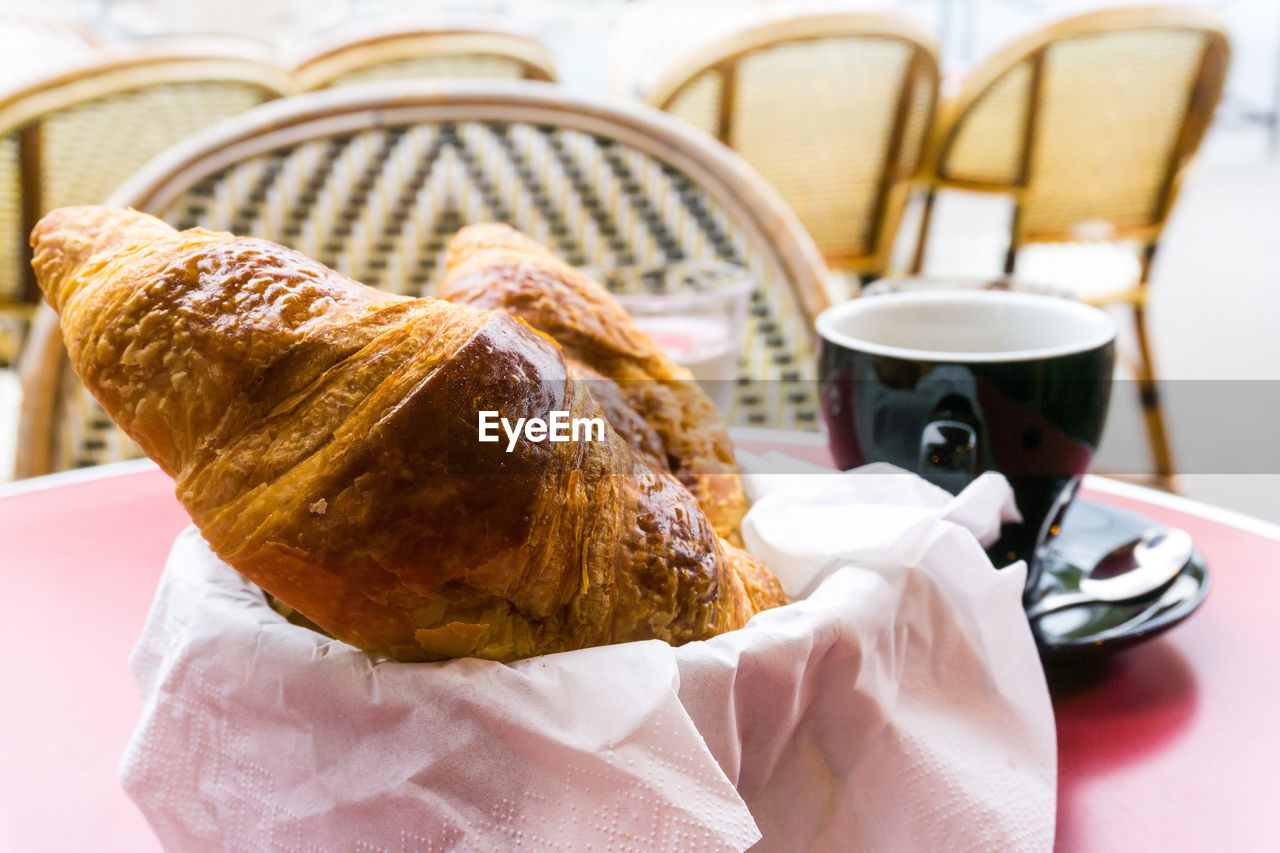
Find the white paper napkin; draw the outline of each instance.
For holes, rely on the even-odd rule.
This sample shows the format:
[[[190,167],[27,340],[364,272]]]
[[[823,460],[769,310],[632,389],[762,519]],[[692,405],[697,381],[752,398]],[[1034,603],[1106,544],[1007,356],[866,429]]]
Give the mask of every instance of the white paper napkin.
[[[758,840],[759,850],[1049,850],[1053,841],[1056,748],[1049,697],[1020,604],[1021,569],[993,570],[971,530],[989,533],[1012,505],[1007,484],[987,478],[955,499],[913,477],[875,469],[865,473],[750,477],[749,487],[759,498],[743,528],[749,542],[794,589],[812,589],[807,598],[757,616],[746,628],[676,649],[654,640],[541,657],[506,665],[471,659],[428,665],[383,662],[282,620],[254,587],[215,558],[194,528],[179,535],[132,662],[145,707],[121,767],[124,784],[167,847],[177,850],[744,850]]]

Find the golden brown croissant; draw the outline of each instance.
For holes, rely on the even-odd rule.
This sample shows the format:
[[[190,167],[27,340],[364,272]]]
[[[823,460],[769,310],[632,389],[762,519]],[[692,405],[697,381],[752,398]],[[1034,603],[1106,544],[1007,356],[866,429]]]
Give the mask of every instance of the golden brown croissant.
[[[269,242],[194,229],[181,232],[138,212],[79,206],[50,212],[33,231],[34,267],[49,300],[59,312],[72,366],[117,423],[176,480],[178,496],[216,553],[251,580],[340,639],[395,660],[424,660],[473,655],[502,660],[645,637],[681,643],[742,626],[757,610],[784,601],[776,582],[761,564],[716,536],[688,490],[607,428],[599,441],[484,443],[477,441],[477,410],[496,410],[513,420],[563,410],[576,418],[599,418],[602,410],[583,383],[570,381],[556,343],[503,312],[386,294],[363,286],[293,251]]]
[[[747,504],[728,435],[718,411],[687,370],[676,365],[637,325],[604,288],[561,261],[541,245],[504,224],[471,225],[457,232],[448,247],[448,271],[438,296],[449,301],[507,310],[552,337],[562,346],[572,365],[578,362],[593,372],[616,382],[622,401],[652,427],[664,447],[669,467],[693,493],[717,532],[736,541]]]

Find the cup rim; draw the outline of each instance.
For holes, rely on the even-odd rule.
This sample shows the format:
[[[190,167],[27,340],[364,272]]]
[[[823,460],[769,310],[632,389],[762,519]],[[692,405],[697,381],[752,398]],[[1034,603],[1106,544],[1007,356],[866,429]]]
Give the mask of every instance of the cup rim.
[[[1059,296],[1009,291],[978,291],[943,290],[889,293],[857,298],[830,307],[821,312],[815,322],[816,331],[824,341],[848,349],[873,355],[923,362],[974,363],[996,363],[1043,360],[1093,351],[1114,341],[1117,335],[1117,328],[1112,318],[1099,308]],[[1075,342],[1053,346],[994,352],[960,352],[899,347],[863,340],[841,331],[836,325],[849,316],[871,311],[889,303],[996,303],[1033,305],[1039,308],[1050,308],[1096,324],[1098,328],[1094,333]]]
[[[578,272],[603,285],[603,277],[610,273],[625,272],[642,274],[653,271],[685,270],[728,274],[724,285],[711,290],[699,291],[679,291],[668,293],[617,293],[609,291],[611,297],[630,312],[638,311],[649,313],[691,310],[732,300],[741,302],[743,308],[757,286],[757,276],[747,267],[722,261],[687,259],[666,263],[600,264],[578,267]]]

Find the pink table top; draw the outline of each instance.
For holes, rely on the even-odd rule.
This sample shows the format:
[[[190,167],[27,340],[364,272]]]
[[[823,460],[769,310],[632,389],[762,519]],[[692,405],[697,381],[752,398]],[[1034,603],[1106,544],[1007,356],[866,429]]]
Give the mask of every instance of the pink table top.
[[[1057,849],[1066,851],[1274,849],[1280,836],[1280,809],[1274,808],[1280,759],[1280,669],[1274,662],[1272,625],[1280,595],[1280,544],[1262,524],[1250,532],[1188,502],[1166,507],[1155,492],[1145,500],[1099,491],[1103,483],[1085,493],[1187,529],[1209,562],[1215,585],[1201,610],[1166,635],[1117,655],[1102,670],[1054,687],[1060,769]],[[62,484],[0,497],[0,561],[8,588],[0,603],[0,638],[8,652],[0,662],[0,850],[49,851],[84,850],[141,852],[159,844],[118,783],[116,768],[141,707],[126,660],[142,626],[171,541],[187,521],[166,475],[134,468],[95,479],[70,478]],[[787,446],[786,451],[814,460],[824,460],[825,450]],[[771,445],[749,440],[745,448],[758,453]]]

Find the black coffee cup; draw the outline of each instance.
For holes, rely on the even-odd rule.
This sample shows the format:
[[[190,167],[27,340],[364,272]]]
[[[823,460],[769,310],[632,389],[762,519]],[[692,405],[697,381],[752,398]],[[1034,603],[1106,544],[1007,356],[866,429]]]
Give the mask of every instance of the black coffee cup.
[[[1005,291],[916,291],[865,297],[832,307],[819,316],[821,402],[832,454],[842,470],[873,462],[888,462],[915,473],[955,494],[984,471],[998,471],[1010,481],[1023,521],[1006,525],[989,553],[998,567],[1023,558],[1029,564],[1027,590],[1035,589],[1042,555],[1089,466],[1102,432],[1109,400],[1114,359],[1115,326],[1099,309],[1060,297]]]

